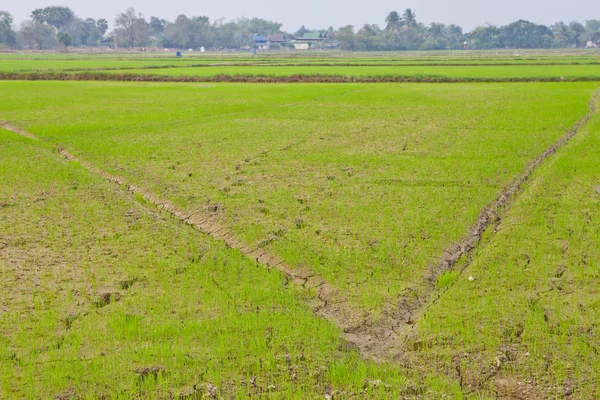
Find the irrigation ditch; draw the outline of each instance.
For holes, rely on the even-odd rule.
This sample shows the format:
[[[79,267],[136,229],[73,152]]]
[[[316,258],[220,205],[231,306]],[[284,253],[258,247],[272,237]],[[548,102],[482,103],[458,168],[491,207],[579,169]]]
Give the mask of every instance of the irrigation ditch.
[[[323,75],[313,74],[296,74],[284,76],[254,75],[237,75],[219,74],[211,76],[172,76],[124,73],[120,74],[116,73],[87,72],[77,73],[53,72],[0,72],[0,80],[55,81],[113,81],[136,82],[169,82],[192,83],[337,83],[492,83],[561,82],[600,82],[600,76],[567,76],[531,77],[451,77],[426,75],[400,76],[393,75],[369,76]]]

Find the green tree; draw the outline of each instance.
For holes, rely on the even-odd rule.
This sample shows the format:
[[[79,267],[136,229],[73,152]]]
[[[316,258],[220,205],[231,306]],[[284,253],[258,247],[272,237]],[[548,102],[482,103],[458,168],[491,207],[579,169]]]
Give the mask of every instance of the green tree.
[[[150,33],[154,35],[158,35],[163,34],[167,21],[163,19],[162,19],[152,16],[150,19]]]
[[[586,37],[588,41],[590,41],[596,45],[600,45],[600,20],[586,20]]]
[[[45,23],[56,28],[57,31],[60,31],[72,23],[76,17],[73,12],[69,7],[54,6],[34,10],[31,14],[31,19],[38,23]]]
[[[425,35],[425,41],[421,44],[420,49],[425,50],[443,50],[448,48],[448,44],[446,40],[445,34],[446,28],[444,24],[433,22],[435,23],[431,23]]]
[[[478,27],[474,29],[474,30],[467,34],[467,41],[469,42],[469,46],[476,49],[496,49],[502,47],[500,39],[501,39],[501,29],[495,26],[490,25],[486,27]]]
[[[0,44],[3,44],[12,47],[16,44],[16,34],[12,28],[13,19],[11,14],[5,11],[0,11]]]
[[[143,45],[148,42],[149,32],[149,28],[148,24],[141,13],[137,14],[134,8],[128,8],[124,13],[118,14],[115,20],[116,29],[114,33],[119,39],[124,38],[129,48],[132,49],[136,44]]]
[[[210,20],[206,17],[202,16],[190,18],[183,14],[178,16],[174,22],[167,24],[164,30],[164,37],[168,46],[179,48],[189,48],[196,49],[202,46],[208,47],[212,45],[212,36]]]
[[[416,18],[416,14],[411,8],[407,8],[409,9],[406,9],[402,16],[402,23],[407,26],[410,27],[415,27],[417,24]]]
[[[335,39],[338,41],[340,49],[347,50],[355,50],[355,39],[354,28],[351,24],[338,29],[335,33]]]
[[[569,47],[576,46],[576,37],[575,33],[571,30],[569,26],[563,22],[554,23],[550,28],[553,33],[553,47],[560,48],[565,48]]]
[[[386,28],[384,28],[388,31],[392,31],[395,30],[399,28],[401,24],[401,18],[399,14],[395,11],[391,11],[388,15],[385,20],[386,24]]]
[[[376,25],[372,25],[366,24],[359,30],[354,37],[354,49],[361,51],[367,51],[386,50],[386,41],[382,30]]]
[[[31,49],[53,49],[61,46],[56,37],[56,31],[54,27],[47,24],[34,21],[27,21],[22,24],[20,29],[17,33],[17,42],[22,46]]]
[[[537,25],[531,22],[523,20],[519,20],[501,28],[500,40],[503,46],[509,48],[548,48],[552,46],[553,42],[553,33],[549,28],[543,25]]]
[[[600,20],[592,19],[585,21],[586,30],[587,30],[590,32],[595,32],[600,31]]]
[[[58,41],[62,44],[65,50],[72,44],[72,39],[70,35],[65,32],[59,32],[57,36]]]
[[[447,48],[455,50],[462,49],[464,45],[465,40],[465,36],[461,27],[455,24],[452,24],[445,27],[444,31],[444,35],[447,43]]]
[[[586,29],[584,25],[578,22],[574,22],[569,23],[569,27],[572,32],[574,37],[575,45],[579,47],[584,47],[586,43],[587,40],[586,35]]]
[[[104,36],[108,29],[108,22],[106,19],[102,18],[96,21],[96,26],[102,37]]]
[[[253,34],[256,34],[264,36],[269,36],[267,35],[282,33],[281,29],[282,25],[281,23],[267,20],[259,18],[253,18],[251,19],[242,19],[238,20],[238,24],[240,24],[243,29]]]
[[[83,20],[76,18],[72,24],[63,31],[67,33],[71,36],[72,40],[71,46],[97,46],[102,39],[103,35],[98,28],[98,24],[94,19],[90,18]]]

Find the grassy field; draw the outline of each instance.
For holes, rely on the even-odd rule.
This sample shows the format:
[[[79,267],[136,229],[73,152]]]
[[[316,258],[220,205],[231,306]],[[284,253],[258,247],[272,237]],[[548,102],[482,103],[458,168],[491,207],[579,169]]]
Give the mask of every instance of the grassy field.
[[[300,73],[357,76],[408,74],[465,78],[598,76],[598,82],[514,83],[311,83],[292,84],[0,81],[0,121],[34,134],[40,141],[0,129],[0,398],[243,398],[366,398],[589,399],[598,397],[600,355],[598,319],[600,181],[599,164],[600,116],[592,117],[600,76],[596,52],[501,52],[357,54],[213,55],[175,59],[165,55],[0,54],[0,72],[165,66],[169,68],[108,70],[99,73],[166,74],[257,74],[283,76]],[[185,67],[186,63],[259,63],[272,65]],[[206,220],[218,228],[201,230],[193,221]],[[393,64],[441,64],[437,66],[389,66]],[[454,62],[481,66],[443,66]]]
[[[600,314],[598,291],[600,276],[600,224],[600,118],[596,117],[575,141],[539,170],[496,229],[497,233],[486,238],[474,256],[470,265],[426,315],[418,328],[420,349],[415,356],[421,362],[442,363],[446,369],[456,368],[457,360],[451,358],[458,353],[464,353],[459,363],[464,373],[464,386],[481,387],[486,386],[503,396],[517,398],[565,398],[594,399],[600,397],[600,331],[598,325]]]
[[[411,76],[434,77],[469,78],[494,78],[503,77],[507,78],[572,77],[595,77],[600,81],[600,65],[567,65],[531,66],[525,65],[495,66],[374,66],[223,66],[207,68],[179,68],[123,70],[107,71],[107,73],[118,74],[137,74],[171,76],[210,76],[221,75],[244,76],[281,76],[306,75],[369,77]]]
[[[493,200],[500,188],[584,115],[595,84],[364,85],[250,86],[225,84],[212,86],[164,84],[40,83],[3,83],[4,104],[0,107],[0,115],[51,142],[64,147],[112,173],[173,201],[177,205],[192,212],[209,203],[221,206],[223,219],[246,243],[267,245],[293,266],[303,266],[326,279],[364,312],[377,312],[406,289],[407,284],[422,273],[447,246],[458,240],[475,220],[482,207]]]
[[[244,53],[211,54],[187,53],[181,58],[173,57],[173,53],[53,54],[0,53],[0,72],[39,72],[119,70],[115,73],[154,74],[169,76],[212,76],[218,74],[283,76],[295,74],[311,74],[353,76],[415,76],[486,77],[597,76],[600,62],[600,53],[593,51],[566,54],[547,52],[526,52],[522,54],[511,52],[458,52],[434,53],[371,53],[345,54],[341,52],[325,53],[280,52],[276,53],[260,53],[255,56]],[[216,68],[196,68],[211,65]]]
[[[338,329],[315,315],[304,303],[305,294],[284,285],[283,275],[258,266],[238,253],[126,195],[120,188],[92,175],[78,165],[67,162],[49,147],[0,129],[0,229],[0,311],[0,397],[5,398],[146,398],[167,398],[171,396],[241,397],[266,395],[284,398],[322,397],[329,392],[351,397],[364,393],[370,397],[389,398],[426,382],[433,393],[461,392],[450,380],[414,376],[398,366],[365,361],[347,344]]]
[[[72,59],[52,59],[48,60],[26,59],[2,59],[0,56],[0,71],[13,72],[45,71],[92,70],[116,68],[136,68],[155,67],[159,68],[168,67],[175,67],[183,65],[206,63],[220,63],[224,61],[211,60],[153,59],[149,60],[141,59],[112,59],[108,58],[96,59],[88,59],[83,57]]]
[[[504,65],[509,66],[583,66],[587,67],[600,64],[600,57],[566,59],[562,58],[552,59],[442,59],[420,58],[411,59],[401,58],[389,58],[383,59],[359,58],[361,59],[309,57],[302,58],[258,56],[254,58],[236,57],[211,58],[207,57],[196,57],[174,58],[170,57],[140,58],[109,58],[75,57],[68,59],[49,59],[45,60],[4,58],[0,55],[0,70],[9,72],[46,71],[51,70],[55,71],[119,69],[154,68],[177,68],[189,66],[229,65],[234,66],[296,66],[301,67],[322,66],[362,67],[427,66],[489,66],[500,67]]]

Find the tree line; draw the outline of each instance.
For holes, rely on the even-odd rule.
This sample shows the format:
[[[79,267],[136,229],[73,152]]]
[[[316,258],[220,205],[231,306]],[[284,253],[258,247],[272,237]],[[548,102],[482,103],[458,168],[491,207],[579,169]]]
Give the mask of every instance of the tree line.
[[[52,6],[33,10],[30,19],[16,27],[10,12],[0,10],[0,47],[20,49],[55,49],[61,47],[93,47],[100,46],[130,48],[143,48],[147,47],[189,49],[242,49],[252,47],[252,35],[289,34],[282,30],[282,24],[258,18],[242,18],[230,21],[220,20],[211,21],[208,17],[179,15],[173,22],[153,16],[148,20],[131,8],[116,16],[113,30],[109,32],[107,19],[79,18],[69,7]],[[312,32],[321,32],[327,35],[328,48],[335,47],[345,50],[368,51],[407,50],[451,50],[464,49],[543,48],[600,47],[600,20],[592,19],[581,22],[558,22],[548,26],[522,20],[503,26],[486,25],[465,33],[457,24],[433,23],[426,25],[418,21],[416,13],[410,8],[400,14],[394,10],[385,17],[383,28],[376,24],[367,24],[357,29],[352,24],[335,29],[307,29],[304,25],[292,35],[299,36]]]

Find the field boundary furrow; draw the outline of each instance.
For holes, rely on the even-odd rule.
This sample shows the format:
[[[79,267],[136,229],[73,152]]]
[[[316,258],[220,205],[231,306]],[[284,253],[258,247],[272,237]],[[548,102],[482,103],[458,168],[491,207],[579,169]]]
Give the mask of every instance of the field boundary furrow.
[[[120,177],[111,174],[59,147],[58,151],[62,157],[70,162],[77,163],[91,173],[123,188],[132,196],[134,202],[136,196],[141,196],[145,202],[159,210],[164,211],[177,220],[192,227],[200,232],[225,243],[227,247],[238,251],[258,264],[280,272],[285,275],[285,285],[292,284],[309,294],[308,304],[315,314],[328,320],[333,323],[344,332],[346,340],[364,354],[369,355],[368,349],[371,343],[376,343],[378,339],[375,335],[368,334],[355,335],[352,328],[356,323],[356,313],[347,305],[343,297],[324,279],[308,271],[290,267],[282,258],[272,254],[269,250],[258,245],[249,245],[236,238],[235,234],[228,228],[220,223],[217,216],[210,210],[211,206],[191,212],[183,210],[172,203],[143,188],[128,183]],[[37,136],[18,127],[6,121],[0,120],[0,126],[4,129],[36,141],[41,141]]]
[[[514,66],[518,67],[529,66],[575,66],[600,65],[600,62],[595,62],[575,62],[561,63],[557,62],[539,63],[519,63],[515,62],[507,63],[354,63],[350,62],[344,63],[289,63],[267,62],[211,63],[200,64],[164,65],[127,66],[119,67],[75,68],[54,68],[46,69],[47,72],[71,72],[114,71],[168,69],[189,68],[233,67],[485,67],[490,66],[495,67]],[[38,69],[23,69],[22,72],[40,72],[45,71]]]
[[[402,76],[398,75],[362,76],[295,74],[280,76],[254,75],[235,75],[219,74],[211,76],[177,76],[130,74],[82,73],[30,72],[0,72],[0,80],[58,81],[105,81],[160,82],[201,83],[346,83],[482,83],[556,82],[600,82],[600,74],[596,76],[567,76],[531,77],[454,77],[427,75]]]
[[[3,128],[12,132],[15,133],[19,134],[33,140],[39,141],[39,138],[32,134],[8,123],[8,121],[0,120],[0,128]]]
[[[401,311],[399,320],[410,326],[415,322],[417,317],[423,314],[434,304],[438,301],[443,294],[449,290],[452,286],[436,292],[435,288],[438,278],[444,273],[453,270],[463,260],[459,272],[462,273],[470,264],[473,253],[490,226],[498,226],[503,216],[510,208],[521,191],[523,186],[527,182],[542,163],[571,141],[598,111],[598,103],[600,99],[600,87],[594,93],[588,104],[588,112],[580,120],[551,146],[527,165],[520,175],[502,189],[498,194],[495,201],[483,209],[476,221],[470,228],[468,234],[460,241],[444,250],[439,262],[428,269],[424,277],[424,284],[418,287],[426,287],[425,291],[420,292],[416,287],[407,290],[407,294],[400,299],[398,304]]]
[[[527,165],[522,172],[499,192],[494,202],[483,208],[476,221],[469,229],[468,233],[457,243],[446,248],[437,262],[426,270],[421,279],[405,289],[402,295],[394,301],[388,301],[381,317],[372,319],[366,318],[346,332],[360,338],[370,338],[368,347],[362,349],[364,354],[379,359],[405,360],[408,339],[414,339],[414,329],[420,317],[424,315],[430,307],[438,302],[443,294],[450,290],[452,285],[442,290],[437,289],[438,278],[445,272],[453,271],[460,264],[460,275],[469,266],[473,254],[488,228],[499,224],[503,215],[509,209],[525,183],[530,179],[537,168],[547,159],[573,139],[578,133],[597,112],[600,98],[600,88],[598,88],[588,103],[588,112],[580,120],[551,146]]]

